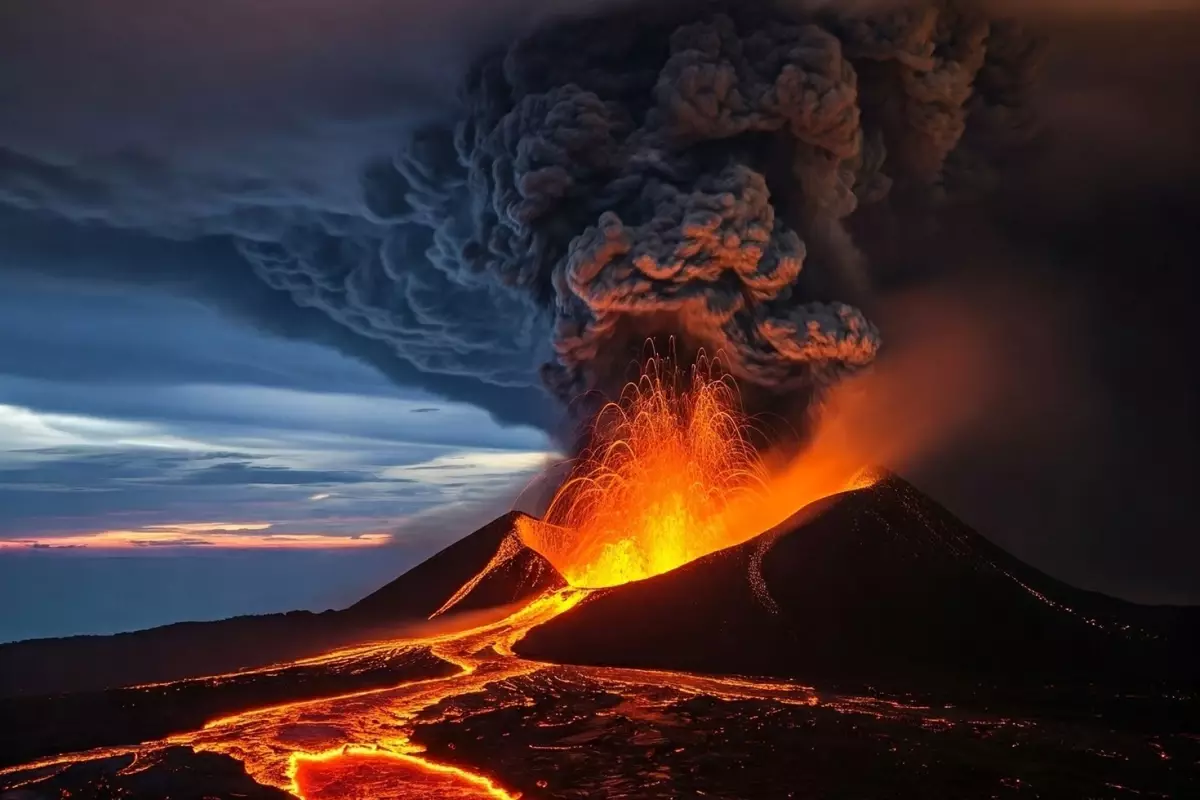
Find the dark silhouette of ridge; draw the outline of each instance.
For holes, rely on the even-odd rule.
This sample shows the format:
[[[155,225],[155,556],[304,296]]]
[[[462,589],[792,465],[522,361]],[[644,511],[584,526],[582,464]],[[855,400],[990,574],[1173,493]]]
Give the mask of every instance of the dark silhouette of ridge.
[[[100,690],[122,686],[184,679],[254,668],[313,655],[343,644],[352,643],[357,634],[340,624],[338,612],[328,611],[319,614],[299,611],[282,614],[244,616],[210,622],[185,622],[134,632],[103,636],[81,636],[31,640],[0,645],[0,697]]]
[[[557,572],[543,557],[523,545],[516,535],[515,522],[522,515],[512,511],[454,543],[349,608],[341,611],[307,612],[240,617],[214,622],[190,622],[110,636],[85,636],[36,640],[0,645],[0,697],[91,691],[206,676],[251,669],[311,656],[339,647],[393,634],[402,624],[426,619],[491,563],[507,540],[507,555],[447,612],[474,610],[510,604],[547,589],[566,585]]]
[[[572,611],[530,631],[515,649],[521,656],[556,662],[774,676],[835,683],[910,688],[984,682],[1007,686],[1062,680],[1089,681],[1171,678],[1194,682],[1197,674],[1193,643],[1200,628],[1197,610],[1143,607],[1071,587],[1034,569],[987,541],[906,482],[891,476],[876,486],[831,499],[821,514],[810,509],[754,540],[713,554],[664,575],[600,592]]]
[[[183,747],[170,747],[152,756],[133,770],[126,769],[135,761],[133,754],[70,765],[29,791],[17,790],[0,794],[6,800],[42,800],[47,797],[98,800],[102,798],[119,798],[123,800],[213,800],[220,798],[237,798],[241,800],[294,800],[294,796],[282,790],[257,783],[247,775],[244,765],[228,755],[193,750]]]
[[[520,539],[516,529],[517,520],[528,515],[513,510],[451,545],[344,611],[347,617],[362,620],[426,619],[440,610],[452,597],[489,566],[494,566],[447,611],[464,611],[498,607],[514,603],[551,589],[567,585],[555,568],[542,556],[525,545]]]

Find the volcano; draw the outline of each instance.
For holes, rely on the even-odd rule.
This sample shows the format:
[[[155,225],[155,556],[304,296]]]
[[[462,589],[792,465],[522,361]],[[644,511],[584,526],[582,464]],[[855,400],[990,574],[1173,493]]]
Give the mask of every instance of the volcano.
[[[355,626],[374,620],[387,621],[409,618],[427,618],[451,611],[459,612],[495,608],[527,600],[540,594],[564,588],[567,583],[545,558],[524,544],[518,532],[521,522],[531,518],[519,512],[510,512],[440,552],[354,605],[345,612]]]
[[[161,630],[117,637],[24,643],[0,648],[3,676],[0,798],[123,797],[478,798],[888,796],[996,797],[1033,790],[1038,796],[1115,797],[1134,791],[1175,797],[1200,789],[1196,638],[1200,625],[1196,609],[1143,607],[1069,587],[1006,554],[903,480],[890,475],[872,486],[825,498],[768,532],[650,578],[599,589],[575,587],[521,537],[531,518],[510,513],[457,542],[346,610],[311,616],[295,639],[336,628],[349,643],[318,654],[225,672],[140,684],[139,652],[158,653],[168,634]],[[108,685],[47,687],[37,665],[73,655],[78,662],[104,655],[125,665],[94,663]],[[188,628],[209,643],[249,623],[233,620]],[[241,645],[249,664],[266,660]]]
[[[930,682],[944,689],[948,681],[1044,682],[1155,677],[1163,668],[1186,671],[1195,667],[1182,645],[1195,641],[1194,614],[1141,608],[1068,586],[1034,569],[995,546],[902,479],[890,477],[870,488],[830,498],[802,511],[777,528],[743,544],[714,553],[661,576],[594,593],[578,608],[532,631],[517,648],[519,654],[548,661],[762,675],[907,688]]]

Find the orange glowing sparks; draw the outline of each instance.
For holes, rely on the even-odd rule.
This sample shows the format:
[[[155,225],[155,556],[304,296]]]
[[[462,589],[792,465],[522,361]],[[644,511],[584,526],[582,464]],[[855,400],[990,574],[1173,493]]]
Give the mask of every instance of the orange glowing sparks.
[[[606,404],[595,419],[592,443],[553,500],[542,523],[523,520],[522,539],[549,559],[571,585],[592,588],[612,586],[661,574],[748,537],[729,528],[722,514],[733,500],[762,491],[767,476],[748,436],[747,420],[741,411],[736,388],[729,377],[713,377],[715,366],[703,359],[685,378],[669,358],[653,357],[638,382],[628,384],[618,402]]]
[[[486,692],[489,685],[537,674],[549,666],[518,658],[513,649],[529,630],[571,610],[597,589],[652,577],[758,536],[819,499],[872,484],[876,477],[862,468],[880,448],[863,447],[854,393],[834,393],[801,453],[759,455],[750,440],[750,428],[734,383],[703,358],[692,370],[680,371],[669,359],[654,357],[638,382],[627,385],[618,402],[606,404],[595,420],[592,441],[553,500],[543,521],[519,517],[517,535],[506,538],[489,563],[432,614],[445,624],[400,638],[362,644],[291,664],[350,668],[401,652],[424,652],[459,668],[458,674],[243,711],[208,722],[203,728],[133,748],[94,751],[46,760],[47,767],[129,752],[141,755],[172,744],[225,754],[243,762],[250,778],[309,800],[415,796],[491,800],[520,798],[480,773],[427,759],[410,737],[416,719],[448,698]],[[547,592],[496,618],[444,617],[487,575],[519,554],[521,541],[547,558],[571,586]],[[606,668],[576,668],[576,673],[604,682],[669,686],[677,690],[731,698],[765,696],[788,703],[817,703],[809,689],[783,684]]]
[[[750,439],[751,428],[731,376],[717,376],[717,364],[702,357],[685,379],[670,359],[654,356],[648,362],[639,381],[627,385],[619,401],[604,406],[594,423],[592,446],[577,460],[573,472],[554,497],[543,521],[523,519],[518,522],[521,540],[547,558],[573,587],[601,588],[653,577],[714,552],[743,543],[781,523],[798,510],[827,497],[873,484],[878,477],[864,467],[869,461],[863,448],[846,436],[848,427],[836,401],[817,418],[812,439],[799,454],[759,456]]]

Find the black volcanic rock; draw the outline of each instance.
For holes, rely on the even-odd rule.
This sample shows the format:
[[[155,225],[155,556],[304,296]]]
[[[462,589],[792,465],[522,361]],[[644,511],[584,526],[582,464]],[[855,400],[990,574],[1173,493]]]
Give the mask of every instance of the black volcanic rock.
[[[101,747],[129,745],[199,728],[212,719],[259,707],[386,687],[405,682],[443,677],[457,673],[460,668],[441,659],[424,648],[397,648],[377,655],[366,664],[294,664],[222,676],[87,692],[0,698],[0,769],[46,756]]]
[[[823,513],[804,512],[773,531],[660,576],[598,593],[575,609],[529,632],[516,648],[519,655],[553,662],[675,669],[700,672],[767,675],[848,684],[904,687],[988,681],[1006,685],[1063,680],[1139,679],[1162,676],[1163,664],[1189,683],[1197,676],[1189,641],[1198,629],[1194,609],[1149,609],[1070,587],[1032,568],[994,546],[907,483],[892,477],[873,487],[831,499]]]
[[[425,619],[442,609],[451,598],[478,576],[482,575],[479,581],[446,611],[466,611],[509,605],[548,590],[566,586],[565,581],[545,558],[525,545],[520,539],[516,527],[517,521],[526,515],[514,511],[504,515],[446,548],[346,610],[345,617],[357,621],[411,619]]]
[[[131,755],[78,763],[59,771],[50,769],[43,779],[32,779],[20,788],[0,794],[2,800],[58,800],[65,797],[74,800],[164,800],[295,800],[288,792],[259,784],[248,776],[243,765],[231,757],[217,753],[197,752],[185,747],[171,747],[153,754],[135,770],[126,770],[135,758]]]
[[[263,747],[320,751],[352,741],[346,731],[393,728],[423,747],[429,760],[487,775],[527,797],[748,798],[817,797],[1051,797],[1194,796],[1197,783],[1197,692],[1163,684],[1113,691],[1107,678],[1145,675],[1155,662],[1187,673],[1187,632],[1195,632],[1193,611],[1143,608],[1070,588],[1005,555],[903,482],[893,479],[798,516],[777,530],[654,579],[594,593],[582,606],[530,632],[517,651],[567,662],[779,675],[820,681],[820,692],[791,684],[549,664],[523,665],[512,673],[489,661],[495,680],[449,678],[439,689],[414,695],[433,704],[400,725],[392,688],[458,672],[459,665],[418,642],[389,640],[328,659],[182,682],[95,692],[0,699],[0,768],[0,800],[88,798],[274,799],[289,795],[255,783],[233,758],[156,739],[169,732],[192,730],[221,713],[351,692],[355,697],[252,723],[213,727],[231,754]],[[329,614],[349,632],[387,629],[384,621],[438,612],[504,604],[563,583],[557,573],[519,541],[511,514],[437,555],[351,610]],[[336,777],[360,797],[417,796],[413,791],[379,791],[389,778],[354,768]],[[29,766],[39,756],[144,742],[137,755],[85,754],[63,766]],[[357,697],[372,688],[386,689],[379,697]]]

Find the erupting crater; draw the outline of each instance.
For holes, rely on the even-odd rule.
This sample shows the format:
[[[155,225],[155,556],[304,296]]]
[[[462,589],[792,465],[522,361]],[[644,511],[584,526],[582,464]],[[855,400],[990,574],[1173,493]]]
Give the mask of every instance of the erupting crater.
[[[721,372],[720,363],[701,355],[685,372],[669,357],[653,356],[646,362],[638,381],[627,383],[617,401],[605,404],[590,427],[590,441],[540,520],[523,516],[516,522],[520,540],[547,559],[572,587],[593,589],[611,587],[658,576],[715,552],[744,543],[791,516],[796,510],[833,494],[871,485],[876,477],[847,454],[831,455],[837,446],[829,437],[820,438],[786,468],[772,473],[753,443],[753,427],[733,378]]]
[[[654,357],[648,361],[639,380],[626,385],[618,402],[605,404],[592,425],[590,442],[550,504],[543,520],[524,518],[517,523],[522,541],[547,558],[572,586],[591,588],[614,586],[663,574],[709,553],[742,542],[757,532],[738,529],[727,516],[735,500],[763,494],[768,486],[765,468],[750,440],[748,419],[741,409],[737,388],[729,376],[713,377],[717,364],[702,358],[685,374],[668,358]]]

